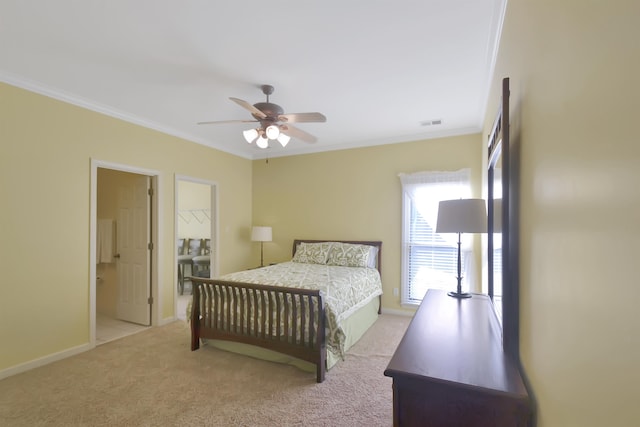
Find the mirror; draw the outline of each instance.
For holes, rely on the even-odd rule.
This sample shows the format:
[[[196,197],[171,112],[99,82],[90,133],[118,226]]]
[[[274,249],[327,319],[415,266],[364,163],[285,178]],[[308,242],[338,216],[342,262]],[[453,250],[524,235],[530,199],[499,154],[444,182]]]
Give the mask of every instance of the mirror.
[[[510,154],[509,105],[509,78],[502,80],[502,101],[488,141],[488,210],[488,243],[487,260],[488,292],[494,303],[495,310],[502,326],[504,351],[517,360],[519,359],[519,305],[517,200],[515,199],[517,186],[516,180],[518,173]]]
[[[501,141],[498,141],[494,147],[493,154],[489,159],[488,176],[488,291],[489,295],[493,301],[497,316],[502,324],[503,303],[502,299],[503,291],[503,238],[506,233],[503,234],[502,220],[503,210],[503,185]]]

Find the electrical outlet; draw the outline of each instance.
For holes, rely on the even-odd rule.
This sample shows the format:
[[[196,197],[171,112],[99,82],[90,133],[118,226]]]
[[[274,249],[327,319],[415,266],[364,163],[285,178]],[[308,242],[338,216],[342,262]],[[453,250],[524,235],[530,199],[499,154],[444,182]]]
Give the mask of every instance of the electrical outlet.
[[[399,288],[394,288],[393,291],[393,295],[395,296],[399,296]]]

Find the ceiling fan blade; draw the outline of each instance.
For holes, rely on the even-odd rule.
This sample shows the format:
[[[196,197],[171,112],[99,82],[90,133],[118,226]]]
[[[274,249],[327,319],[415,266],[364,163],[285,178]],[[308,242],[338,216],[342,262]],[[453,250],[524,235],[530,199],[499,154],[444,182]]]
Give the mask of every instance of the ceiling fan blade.
[[[220,121],[211,121],[199,122],[196,124],[201,125],[216,124],[237,123],[254,123],[258,121],[256,120],[224,120]]]
[[[255,107],[251,104],[243,100],[236,98],[232,97],[228,98],[231,100],[252,113],[254,115],[258,117],[263,119],[267,117],[266,114],[261,111]]]
[[[278,118],[280,121],[292,123],[313,122],[326,122],[326,118],[323,114],[316,112],[307,112],[305,113],[291,113],[279,115]]]
[[[313,143],[317,142],[317,138],[314,136],[298,128],[288,124],[284,124],[279,127],[285,134],[309,143]]]

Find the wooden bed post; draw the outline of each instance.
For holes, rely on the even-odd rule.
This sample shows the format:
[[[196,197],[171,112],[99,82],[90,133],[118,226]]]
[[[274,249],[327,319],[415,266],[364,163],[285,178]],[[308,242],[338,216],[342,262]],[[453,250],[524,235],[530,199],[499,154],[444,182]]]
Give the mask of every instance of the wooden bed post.
[[[323,382],[325,378],[326,366],[326,345],[325,322],[325,311],[324,302],[322,295],[318,294],[318,327],[316,331],[317,336],[316,338],[319,349],[319,359],[317,362],[317,383]]]
[[[200,299],[201,287],[199,283],[192,281],[192,287],[193,297],[191,309],[191,350],[193,351],[199,349],[200,341]]]

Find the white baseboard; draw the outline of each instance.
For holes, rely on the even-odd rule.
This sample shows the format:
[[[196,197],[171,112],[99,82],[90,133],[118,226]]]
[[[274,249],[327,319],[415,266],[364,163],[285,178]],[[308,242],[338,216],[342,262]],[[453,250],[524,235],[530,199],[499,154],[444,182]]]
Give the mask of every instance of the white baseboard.
[[[381,310],[383,314],[389,314],[405,316],[412,317],[415,313],[416,310],[410,311],[406,310],[388,309],[382,308],[382,310]]]
[[[74,355],[93,349],[95,346],[88,343],[55,353],[27,362],[8,368],[0,370],[0,380],[35,368],[49,364],[56,361],[61,360]]]
[[[175,321],[179,319],[175,316],[170,316],[172,317],[169,317],[162,319],[159,320],[159,325],[157,326],[161,326],[166,325]]]
[[[95,348],[95,346],[88,343],[55,353],[27,362],[4,369],[0,371],[0,380],[42,366],[52,363]],[[410,311],[382,308],[382,314],[389,314],[405,316],[413,316],[416,311]],[[160,320],[160,325],[165,325],[173,322],[177,320],[177,317],[171,316]]]

